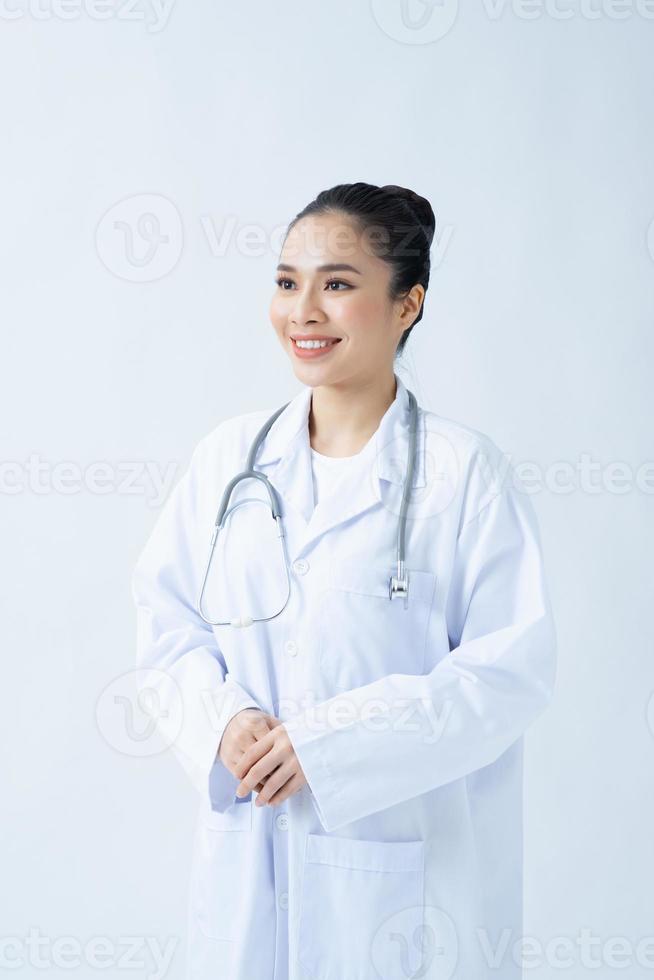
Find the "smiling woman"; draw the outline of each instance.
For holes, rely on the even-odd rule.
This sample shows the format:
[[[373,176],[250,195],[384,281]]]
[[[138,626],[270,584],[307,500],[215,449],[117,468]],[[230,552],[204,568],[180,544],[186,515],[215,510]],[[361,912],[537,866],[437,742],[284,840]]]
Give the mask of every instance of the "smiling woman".
[[[409,190],[392,185],[379,188],[360,183],[338,186],[323,192],[293,219],[285,237],[276,281],[278,288],[271,303],[270,316],[281,341],[301,357],[296,341],[339,338],[347,343],[337,354],[348,357],[350,366],[363,356],[371,363],[371,344],[380,365],[388,361],[389,348],[399,357],[415,324],[421,319],[430,272],[430,249],[436,223],[430,202]],[[329,359],[334,371],[338,371],[334,357]],[[324,249],[315,243],[325,241]]]
[[[302,389],[271,416],[270,406],[223,421],[197,445],[188,470],[171,495],[133,573],[138,621],[138,664],[159,692],[159,724],[179,723],[171,745],[203,801],[195,841],[189,924],[189,980],[305,980],[438,975],[496,978],[485,953],[497,936],[522,926],[522,736],[553,695],[556,643],[535,515],[528,495],[489,436],[419,406],[393,367],[424,310],[435,216],[427,200],[405,188],[354,183],[326,189],[291,222],[284,240],[270,310],[271,323]],[[197,606],[207,539],[232,484],[237,498],[227,525],[215,538],[216,564],[206,590],[207,605],[221,614],[206,621]],[[504,962],[501,980],[521,977],[517,963]],[[325,457],[335,465],[325,480]]]
[[[413,327],[421,319],[430,273],[430,247],[435,231],[435,217],[429,201],[412,191],[392,184],[379,188],[365,183],[339,185],[322,192],[293,219],[284,238],[269,312],[271,322],[299,380],[315,389],[309,429],[312,447],[326,455],[341,456],[357,454],[376,429],[380,416],[394,398],[393,361],[402,353]]]

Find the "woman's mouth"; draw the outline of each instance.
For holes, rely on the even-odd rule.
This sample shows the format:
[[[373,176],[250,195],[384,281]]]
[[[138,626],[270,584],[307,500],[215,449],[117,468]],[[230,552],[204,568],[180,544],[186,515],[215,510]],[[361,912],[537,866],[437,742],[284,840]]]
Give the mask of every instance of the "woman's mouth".
[[[325,356],[340,342],[341,338],[329,337],[296,338],[290,337],[295,355],[302,359],[313,359]]]

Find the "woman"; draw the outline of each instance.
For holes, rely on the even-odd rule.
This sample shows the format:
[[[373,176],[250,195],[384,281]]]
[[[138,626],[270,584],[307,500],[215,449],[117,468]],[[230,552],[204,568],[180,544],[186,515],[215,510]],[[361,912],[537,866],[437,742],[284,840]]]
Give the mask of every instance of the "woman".
[[[554,685],[556,641],[533,506],[489,436],[420,407],[404,540],[409,591],[397,563],[398,525],[409,461],[412,398],[393,366],[423,312],[435,219],[428,201],[404,188],[354,183],[325,190],[292,221],[284,241],[269,317],[302,388],[271,424],[257,451],[253,469],[267,477],[279,496],[285,537],[278,537],[267,488],[259,477],[238,482],[205,579],[208,537],[226,486],[246,465],[248,452],[274,407],[225,420],[199,442],[186,473],[167,502],[133,574],[138,620],[138,661],[160,690],[160,722],[202,798],[192,873],[188,980],[342,980],[522,976],[511,951],[522,929],[522,734],[550,701]]]

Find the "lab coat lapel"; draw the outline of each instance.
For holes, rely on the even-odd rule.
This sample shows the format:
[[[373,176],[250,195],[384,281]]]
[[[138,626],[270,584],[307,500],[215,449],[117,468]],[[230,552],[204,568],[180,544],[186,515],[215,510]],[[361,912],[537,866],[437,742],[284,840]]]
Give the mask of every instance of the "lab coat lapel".
[[[314,508],[314,502],[308,424],[295,437],[272,474],[271,481],[286,502],[295,508],[303,518],[305,524],[309,524]]]
[[[266,475],[281,497],[284,510],[289,505],[300,515],[305,524],[309,522],[314,506],[308,426],[308,420],[311,403],[312,388],[306,385],[289,403],[273,424],[259,450],[253,466]]]
[[[355,464],[341,482],[337,493],[314,506],[312,470],[308,421],[312,390],[307,386],[292,400],[273,425],[258,457],[260,465],[286,503],[291,505],[301,516],[305,525],[299,540],[300,549],[305,550],[321,535],[363,513],[383,501],[388,504],[393,499],[398,510],[406,468],[409,439],[409,415],[408,392],[400,378],[395,374],[397,384],[396,397],[382,418],[378,428],[365,446]],[[424,435],[423,417],[419,417],[416,458],[412,488],[425,486]],[[265,464],[276,461],[272,469]]]
[[[353,467],[347,470],[338,485],[334,494],[322,500],[312,514],[306,533],[305,546],[324,533],[349,521],[383,502],[390,513],[399,513],[403,485],[406,472],[409,443],[409,405],[407,389],[396,374],[397,386],[396,397],[383,416],[377,429],[357,458]],[[424,432],[419,414],[416,448],[417,453],[412,482],[412,488],[425,486],[424,449]]]

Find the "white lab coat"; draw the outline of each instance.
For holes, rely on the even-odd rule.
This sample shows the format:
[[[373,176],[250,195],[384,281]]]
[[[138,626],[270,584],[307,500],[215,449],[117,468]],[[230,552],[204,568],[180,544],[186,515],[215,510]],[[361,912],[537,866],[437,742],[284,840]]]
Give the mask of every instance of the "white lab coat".
[[[276,406],[225,420],[198,443],[186,472],[167,501],[133,572],[133,593],[137,608],[137,665],[162,671],[175,683],[162,686],[161,727],[166,729],[165,700],[173,689],[184,707],[181,725],[176,711],[173,749],[199,793],[200,805],[194,849],[188,931],[188,980],[397,980],[415,975],[427,980],[462,978],[515,980],[522,975],[513,957],[513,945],[522,935],[522,792],[523,734],[552,698],[556,666],[556,639],[533,504],[489,436],[420,408],[415,472],[406,533],[409,602],[388,598],[388,577],[396,571],[397,525],[408,442],[407,388],[396,374],[397,395],[356,463],[343,474],[338,491],[314,508],[308,430],[311,387],[303,387],[269,431],[255,463],[281,495],[291,579],[290,601],[280,616],[244,629],[205,625],[195,607],[217,508],[228,480],[243,468],[253,437]],[[236,614],[271,615],[284,600],[286,580],[264,486],[253,479],[238,486],[231,501],[258,499],[232,512],[228,538],[216,551],[204,608],[212,620]],[[255,793],[239,801],[234,794],[238,781],[215,756],[222,732],[237,710],[254,705],[283,719],[308,783],[279,806],[254,807]]]

